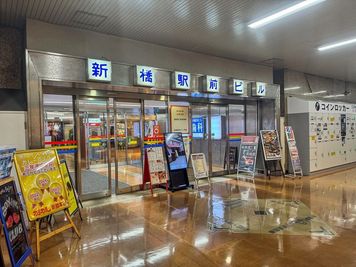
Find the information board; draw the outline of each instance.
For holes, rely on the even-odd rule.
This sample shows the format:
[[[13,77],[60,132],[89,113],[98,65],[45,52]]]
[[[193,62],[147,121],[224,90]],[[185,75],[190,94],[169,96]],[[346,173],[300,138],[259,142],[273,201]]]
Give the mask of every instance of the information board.
[[[67,192],[68,204],[69,204],[68,211],[71,216],[79,210],[78,200],[78,196],[73,185],[72,179],[71,179],[66,162],[64,160],[60,162],[60,166],[62,173],[66,191]]]
[[[171,106],[170,110],[171,112],[171,131],[174,132],[178,132],[185,133],[183,134],[189,133],[189,107],[187,106]]]
[[[38,150],[34,150],[20,151],[15,153],[14,158],[17,173],[26,207],[27,214],[30,221],[38,219],[68,208],[68,202],[60,167],[58,156],[55,149],[40,149]]]
[[[258,136],[242,136],[241,139],[240,151],[239,155],[238,164],[238,171],[253,173],[255,172],[255,168],[257,155],[258,147]]]
[[[22,217],[21,208],[21,203],[17,196],[17,192],[15,183],[12,179],[8,179],[0,184],[0,202],[1,212],[0,216],[4,231],[6,241],[12,266],[20,266],[25,260],[28,256],[32,255],[32,251],[27,238],[26,229],[24,221]]]
[[[261,130],[260,132],[262,144],[263,151],[264,153],[264,157],[266,161],[275,160],[281,160],[281,150],[278,133],[277,130]]]
[[[0,148],[0,179],[6,178],[10,176],[11,173],[13,156],[16,150],[15,148],[1,147]]]
[[[294,132],[291,126],[285,126],[285,131],[287,143],[288,145],[289,153],[291,161],[294,174],[302,174],[302,169],[300,160],[299,155],[298,149],[297,149],[295,137]]]
[[[165,143],[168,162],[170,170],[186,169],[187,167],[186,152],[185,154],[184,142],[181,133],[166,133],[165,136]]]
[[[147,154],[149,169],[151,182],[152,186],[154,184],[166,183],[166,170],[163,153],[162,147],[151,147],[145,149]]]
[[[191,154],[191,159],[194,175],[195,179],[206,178],[210,175],[208,175],[208,170],[206,162],[205,154],[201,153],[193,153],[195,154]]]

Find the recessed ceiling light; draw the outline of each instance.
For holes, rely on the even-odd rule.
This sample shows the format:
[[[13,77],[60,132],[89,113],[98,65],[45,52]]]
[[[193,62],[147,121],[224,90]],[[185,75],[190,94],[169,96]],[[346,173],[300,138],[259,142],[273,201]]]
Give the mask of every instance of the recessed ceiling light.
[[[327,92],[324,90],[320,91],[319,91],[307,93],[302,94],[305,96],[309,95],[313,95],[325,93]]]
[[[295,86],[297,87],[290,87],[283,89],[286,91],[292,90],[296,90],[302,88],[299,86]]]
[[[271,15],[249,24],[248,27],[255,29],[262,27],[268,24],[283,18],[285,17],[296,13],[312,6],[320,3],[326,0],[307,0],[282,10]]]
[[[323,51],[335,48],[342,46],[348,45],[354,43],[356,43],[356,38],[348,40],[347,40],[331,44],[322,46],[318,48],[319,51]]]

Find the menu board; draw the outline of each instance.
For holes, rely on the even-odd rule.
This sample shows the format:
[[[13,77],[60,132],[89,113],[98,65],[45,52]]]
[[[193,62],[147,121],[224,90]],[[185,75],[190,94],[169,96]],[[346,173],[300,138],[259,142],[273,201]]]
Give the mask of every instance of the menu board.
[[[260,132],[262,144],[264,155],[264,157],[266,161],[275,160],[281,160],[281,149],[277,130],[261,130]]]
[[[189,115],[189,107],[187,106],[171,106],[170,110],[171,112],[171,131],[174,132],[189,133],[189,119],[188,121]]]
[[[294,174],[298,173],[302,173],[302,169],[298,151],[296,144],[296,142],[294,132],[291,126],[285,126],[285,131],[287,143],[288,145],[289,153],[291,160],[294,173]]]
[[[12,167],[13,154],[15,153],[16,149],[14,148],[0,147],[0,179],[2,179],[10,176]]]
[[[38,219],[68,208],[68,201],[60,168],[58,156],[56,150],[52,149],[40,149],[38,150],[34,150],[20,151],[14,154],[14,158],[16,169],[24,200],[25,201],[27,214],[30,221]]]
[[[191,160],[193,168],[195,179],[204,178],[208,177],[208,171],[206,161],[205,154],[201,153],[194,153],[196,154],[191,154]]]
[[[29,245],[26,234],[26,229],[24,221],[22,217],[21,208],[21,204],[17,196],[15,184],[13,180],[9,179],[10,180],[0,185],[0,201],[1,213],[0,215],[3,226],[5,236],[10,258],[11,260],[12,266],[21,266],[22,262],[30,255],[33,253]]]
[[[242,171],[247,172],[254,173],[257,155],[258,147],[258,136],[242,136],[241,141],[239,157],[238,164],[238,171]]]
[[[72,215],[79,209],[78,202],[78,196],[73,185],[72,180],[70,176],[66,162],[63,160],[62,162],[61,160],[60,166],[62,173],[68,200],[69,205],[68,210],[69,214]]]
[[[169,165],[169,169],[172,170],[186,169],[187,167],[187,161],[186,156],[183,139],[181,133],[166,133],[165,136],[165,145],[166,149],[167,159]]]
[[[148,160],[150,176],[151,178],[151,184],[156,184],[165,183],[166,181],[166,169],[164,160],[162,147],[149,147],[151,148],[146,148],[146,152]]]

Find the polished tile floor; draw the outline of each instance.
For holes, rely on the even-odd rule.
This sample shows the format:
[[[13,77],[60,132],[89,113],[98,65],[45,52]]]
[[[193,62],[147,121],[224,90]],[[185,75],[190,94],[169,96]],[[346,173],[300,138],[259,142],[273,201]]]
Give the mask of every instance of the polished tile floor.
[[[356,266],[356,168],[318,177],[305,177],[301,180],[284,180],[278,176],[271,179],[256,178],[255,182],[245,180],[215,179],[211,186],[205,185],[200,186],[199,191],[188,190],[167,194],[160,189],[154,197],[146,192],[119,196],[108,199],[86,202],[83,211],[84,222],[76,221],[83,237],[79,240],[69,231],[43,242],[40,262],[35,266],[86,266],[222,266]]]

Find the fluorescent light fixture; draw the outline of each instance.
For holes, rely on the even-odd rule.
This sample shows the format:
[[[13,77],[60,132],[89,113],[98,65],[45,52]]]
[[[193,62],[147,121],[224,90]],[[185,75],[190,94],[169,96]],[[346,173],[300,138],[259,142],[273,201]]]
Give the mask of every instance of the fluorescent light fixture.
[[[291,87],[283,89],[286,91],[292,90],[296,90],[302,88],[299,86],[295,86],[297,87]]]
[[[318,91],[309,93],[305,93],[303,94],[304,96],[311,95],[322,94],[327,92],[324,90],[321,91]]]
[[[347,40],[331,44],[323,46],[318,47],[319,52],[320,51],[323,51],[335,48],[342,46],[348,45],[351,44],[356,43],[356,38],[348,40]]]
[[[336,95],[332,95],[324,96],[324,98],[328,98],[341,97],[346,96],[343,94],[334,94]]]
[[[268,24],[298,12],[317,4],[321,3],[322,2],[326,0],[307,0],[282,10],[269,16],[268,16],[257,21],[249,24],[248,27],[255,29],[262,27]]]

